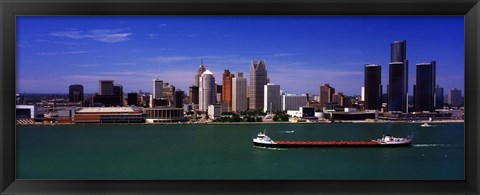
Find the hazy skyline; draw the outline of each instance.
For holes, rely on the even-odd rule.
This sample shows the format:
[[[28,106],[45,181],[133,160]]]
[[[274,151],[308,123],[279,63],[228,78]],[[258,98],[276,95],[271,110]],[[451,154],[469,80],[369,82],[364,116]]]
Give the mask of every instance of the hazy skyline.
[[[249,81],[249,68],[252,60],[265,59],[270,82],[280,85],[282,90],[299,94],[308,92],[318,94],[320,85],[327,82],[338,91],[348,95],[359,95],[363,84],[364,64],[378,64],[382,66],[382,86],[385,94],[388,77],[388,64],[390,60],[390,43],[397,40],[407,40],[407,58],[409,62],[409,80],[408,93],[412,95],[417,63],[437,61],[437,84],[445,88],[445,95],[451,88],[459,88],[464,94],[464,16],[195,16],[18,16],[17,24],[17,93],[68,93],[68,86],[72,84],[83,84],[86,93],[98,92],[98,80],[112,80],[123,85],[124,92],[152,91],[152,80],[158,77],[184,91],[192,84],[199,64],[202,58],[207,69],[213,72],[217,83],[221,84],[221,76],[225,67],[232,73],[243,72]]]

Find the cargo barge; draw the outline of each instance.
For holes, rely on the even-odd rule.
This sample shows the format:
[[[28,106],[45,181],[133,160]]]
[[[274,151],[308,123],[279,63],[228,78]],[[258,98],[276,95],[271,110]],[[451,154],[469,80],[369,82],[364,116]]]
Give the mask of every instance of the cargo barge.
[[[253,144],[255,147],[276,148],[302,148],[325,147],[389,147],[410,146],[411,142],[411,138],[397,138],[390,135],[385,135],[380,139],[368,141],[275,141],[271,139],[264,133],[259,133],[256,138],[253,138]]]

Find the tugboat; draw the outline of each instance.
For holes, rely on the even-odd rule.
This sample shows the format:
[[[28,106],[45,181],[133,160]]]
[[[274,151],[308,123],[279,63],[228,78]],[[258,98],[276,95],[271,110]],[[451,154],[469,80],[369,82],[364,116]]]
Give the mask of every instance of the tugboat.
[[[255,147],[276,148],[300,148],[323,147],[387,147],[406,146],[410,146],[412,140],[409,138],[400,138],[394,137],[390,135],[386,135],[379,139],[368,141],[274,141],[264,133],[260,132],[255,139],[253,137],[253,144]]]
[[[422,127],[430,127],[432,126],[427,123],[425,123],[420,126]]]

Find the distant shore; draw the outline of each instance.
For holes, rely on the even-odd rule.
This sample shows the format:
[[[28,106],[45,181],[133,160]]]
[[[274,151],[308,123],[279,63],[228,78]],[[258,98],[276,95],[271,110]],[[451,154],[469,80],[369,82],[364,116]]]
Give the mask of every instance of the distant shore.
[[[464,120],[437,120],[431,121],[427,120],[409,121],[388,121],[380,120],[376,121],[364,120],[345,120],[341,121],[336,119],[334,122],[327,121],[313,122],[289,122],[285,121],[279,122],[212,122],[200,123],[176,122],[154,123],[50,123],[45,123],[23,124],[15,124],[18,126],[41,126],[72,125],[80,125],[78,126],[85,125],[241,125],[260,124],[258,125],[265,124],[326,124],[326,125],[334,123],[419,123],[417,124],[426,123],[464,123]]]

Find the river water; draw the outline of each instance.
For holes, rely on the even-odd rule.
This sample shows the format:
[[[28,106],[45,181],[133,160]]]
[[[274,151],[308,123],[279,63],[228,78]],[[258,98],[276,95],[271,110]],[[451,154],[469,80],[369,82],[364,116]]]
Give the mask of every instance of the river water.
[[[16,171],[17,179],[45,179],[158,180],[353,180],[464,180],[464,123],[439,123],[427,128],[411,123],[334,123],[332,124],[222,124],[200,125],[70,125],[44,126],[17,126]],[[300,148],[278,150],[252,147],[252,139],[259,132],[265,130],[273,140],[332,141],[365,141],[381,138],[383,132],[399,137],[413,136],[412,147],[387,148]]]

